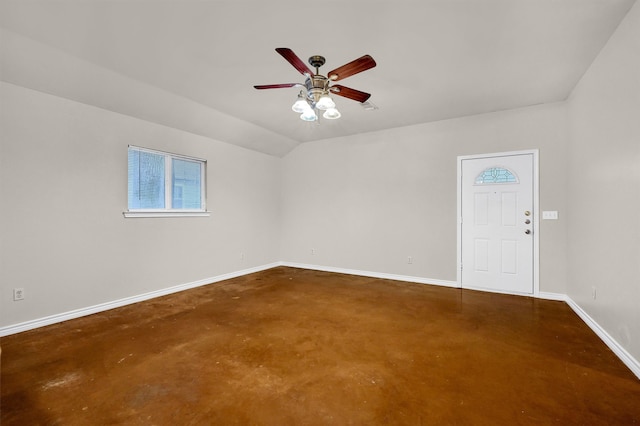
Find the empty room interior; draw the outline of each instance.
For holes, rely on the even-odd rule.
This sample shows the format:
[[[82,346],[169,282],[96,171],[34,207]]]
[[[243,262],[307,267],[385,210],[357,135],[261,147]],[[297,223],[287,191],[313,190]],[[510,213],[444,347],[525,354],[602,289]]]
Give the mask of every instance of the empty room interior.
[[[2,424],[225,424],[279,425],[466,424],[640,424],[640,199],[640,4],[634,0],[424,0],[324,2],[0,0],[0,343]]]

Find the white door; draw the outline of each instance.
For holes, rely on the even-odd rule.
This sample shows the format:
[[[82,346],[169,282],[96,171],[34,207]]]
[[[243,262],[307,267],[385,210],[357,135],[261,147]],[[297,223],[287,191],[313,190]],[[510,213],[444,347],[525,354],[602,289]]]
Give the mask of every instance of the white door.
[[[534,161],[532,153],[528,153],[480,158],[461,158],[461,193],[460,202],[461,221],[460,256],[461,263],[460,279],[462,287],[510,293],[532,294],[534,289],[533,269],[534,251],[534,184],[533,173]]]

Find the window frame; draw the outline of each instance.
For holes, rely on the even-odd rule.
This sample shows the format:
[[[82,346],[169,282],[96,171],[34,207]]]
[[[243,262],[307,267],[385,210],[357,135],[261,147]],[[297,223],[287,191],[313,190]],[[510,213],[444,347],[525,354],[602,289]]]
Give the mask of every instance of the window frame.
[[[153,154],[163,156],[164,160],[164,205],[172,206],[173,186],[173,159],[200,163],[200,191],[201,209],[178,209],[174,208],[152,209],[129,209],[129,178],[127,172],[127,210],[122,213],[125,218],[177,217],[197,217],[210,216],[210,212],[206,208],[207,160],[200,158],[132,145],[127,145],[127,170],[129,169],[128,156],[130,150],[134,150]]]

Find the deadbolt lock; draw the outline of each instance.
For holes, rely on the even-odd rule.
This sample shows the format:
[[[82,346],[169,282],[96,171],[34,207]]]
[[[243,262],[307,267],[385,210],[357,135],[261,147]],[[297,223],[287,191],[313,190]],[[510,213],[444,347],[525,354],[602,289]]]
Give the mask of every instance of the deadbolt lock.
[[[528,219],[526,219],[524,223],[526,224],[530,224],[532,222]]]
[[[531,230],[527,229],[525,230],[525,234],[529,235],[530,233],[531,235]]]
[[[530,211],[526,211],[524,212],[525,216],[530,216],[531,214],[531,212]]]

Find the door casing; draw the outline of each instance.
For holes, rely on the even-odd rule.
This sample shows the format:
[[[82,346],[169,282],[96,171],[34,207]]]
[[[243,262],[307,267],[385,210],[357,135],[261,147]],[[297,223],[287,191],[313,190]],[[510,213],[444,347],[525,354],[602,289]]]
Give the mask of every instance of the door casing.
[[[497,158],[507,156],[526,154],[532,154],[533,160],[533,256],[533,292],[532,296],[539,297],[539,231],[539,165],[538,161],[539,149],[514,151],[494,153],[467,155],[457,157],[457,258],[456,269],[457,283],[458,287],[462,288],[462,276],[461,272],[462,258],[462,166],[463,160],[487,158]],[[512,293],[505,291],[494,291],[503,293],[516,294],[521,293]]]

